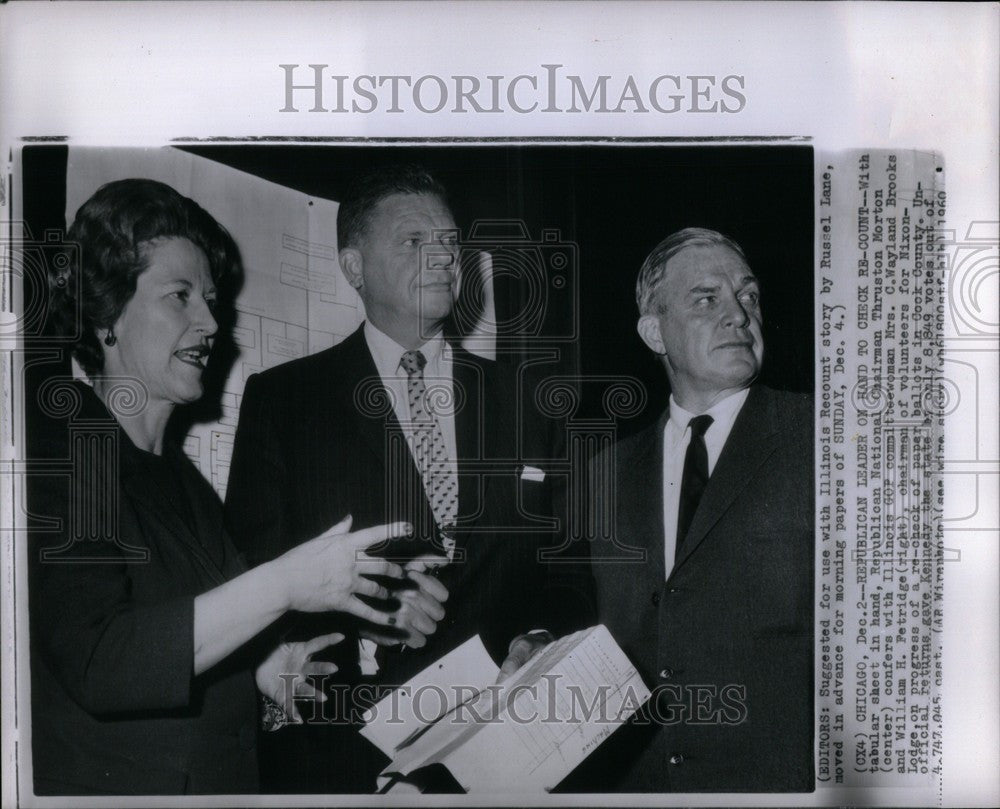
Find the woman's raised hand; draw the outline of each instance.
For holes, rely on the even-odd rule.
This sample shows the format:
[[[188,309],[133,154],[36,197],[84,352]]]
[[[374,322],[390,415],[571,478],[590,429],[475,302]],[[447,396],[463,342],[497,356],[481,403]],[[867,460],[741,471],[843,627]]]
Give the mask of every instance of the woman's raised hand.
[[[288,608],[305,612],[339,610],[376,624],[389,625],[395,621],[393,614],[374,609],[359,598],[360,595],[381,599],[389,598],[389,591],[368,576],[402,578],[404,574],[400,565],[366,554],[367,549],[386,540],[404,536],[412,532],[412,526],[402,522],[372,527],[349,534],[352,518],[348,516],[323,534],[296,547],[275,560],[276,572],[286,595]]]
[[[309,677],[323,678],[337,671],[337,666],[329,662],[312,662],[312,655],[345,639],[342,633],[332,633],[301,642],[284,642],[278,645],[255,670],[255,678],[258,689],[280,707],[292,723],[301,723],[301,717],[294,704],[296,698],[326,702],[321,683],[319,689],[308,681]]]

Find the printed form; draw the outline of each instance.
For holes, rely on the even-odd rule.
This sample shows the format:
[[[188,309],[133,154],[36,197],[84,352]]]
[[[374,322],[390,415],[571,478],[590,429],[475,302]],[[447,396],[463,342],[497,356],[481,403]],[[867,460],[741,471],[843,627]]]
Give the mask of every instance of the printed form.
[[[651,696],[637,671],[603,625],[576,632],[549,645],[517,672],[497,684],[499,671],[476,635],[371,708],[363,734],[393,760],[380,776],[380,788],[429,764],[443,763],[466,791],[480,793],[517,791],[539,793],[551,790]]]

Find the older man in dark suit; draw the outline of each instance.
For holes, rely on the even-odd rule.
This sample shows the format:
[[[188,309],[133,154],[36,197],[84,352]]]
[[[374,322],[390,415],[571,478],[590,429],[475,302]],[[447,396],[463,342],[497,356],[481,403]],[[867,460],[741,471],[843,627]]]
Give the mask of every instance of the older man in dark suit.
[[[655,693],[640,717],[607,741],[586,768],[601,775],[599,784],[578,772],[567,785],[574,789],[660,792],[813,790],[813,632],[814,502],[812,402],[808,396],[780,392],[755,384],[763,358],[760,286],[738,244],[714,231],[690,228],[669,236],[646,258],[637,285],[640,337],[663,363],[671,388],[669,408],[655,425],[621,442],[595,462],[594,480],[613,479],[616,491],[594,493],[597,521],[612,528],[611,540],[592,544],[599,614]]]
[[[416,525],[414,541],[393,543],[384,553],[408,565],[412,587],[397,593],[395,635],[334,616],[324,617],[324,626],[298,630],[303,633],[338,630],[346,633],[338,678],[347,683],[383,686],[398,685],[477,632],[492,655],[508,669],[515,668],[548,638],[542,630],[569,631],[586,615],[540,563],[539,550],[555,541],[538,530],[541,518],[552,513],[553,478],[540,467],[556,437],[521,404],[514,369],[476,357],[444,339],[443,328],[452,310],[458,265],[457,229],[441,186],[420,167],[392,167],[360,177],[338,211],[338,245],[342,272],[364,301],[368,322],[341,343],[321,353],[274,368],[248,379],[241,410],[226,503],[229,528],[252,563],[269,559],[351,513],[356,528],[383,523],[389,515]],[[284,728],[263,751],[264,775],[271,790],[293,792],[369,792],[385,759],[350,729],[335,726],[344,720],[342,699],[332,694],[322,719],[305,728]]]

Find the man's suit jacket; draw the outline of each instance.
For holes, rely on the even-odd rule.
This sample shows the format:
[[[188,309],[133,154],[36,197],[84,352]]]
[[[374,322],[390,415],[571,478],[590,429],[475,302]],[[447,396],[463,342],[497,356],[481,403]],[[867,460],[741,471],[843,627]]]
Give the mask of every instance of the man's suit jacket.
[[[262,562],[328,529],[347,514],[353,515],[353,530],[399,520],[411,521],[418,528],[416,541],[395,541],[380,552],[401,560],[431,551],[436,531],[421,480],[367,346],[362,328],[335,347],[250,377],[244,394],[226,501],[228,526],[251,562]],[[529,396],[519,399],[514,371],[455,348],[452,355],[459,484],[459,518],[455,561],[440,571],[440,579],[449,591],[445,617],[423,649],[381,648],[377,683],[398,685],[477,632],[495,659],[501,660],[513,636],[538,627],[562,633],[587,619],[571,605],[586,602],[561,589],[537,555],[539,550],[557,544],[553,534],[522,513],[551,519],[554,479],[538,482],[521,476],[522,462],[542,468],[557,425],[532,419]],[[304,616],[294,631],[303,636],[336,629],[349,635],[337,649],[338,679],[351,681],[357,674],[356,624],[342,615]],[[319,786],[336,790],[352,788],[335,781]],[[285,786],[301,790],[308,786],[285,781]]]
[[[31,514],[50,523],[33,525],[29,547],[29,615],[31,642],[33,768],[39,794],[158,794],[255,792],[258,788],[257,739],[257,694],[247,654],[237,653],[196,678],[193,673],[193,598],[239,574],[246,568],[223,531],[222,506],[210,486],[176,447],[166,447],[162,472],[178,476],[170,486],[185,502],[182,506],[146,475],[148,464],[89,386],[75,382],[65,393],[79,402],[78,413],[67,423],[54,418],[34,452],[51,463],[75,459],[73,476],[42,466],[27,482]],[[111,532],[93,542],[79,533],[97,527]]]
[[[666,419],[623,441],[595,462],[605,467],[613,454],[616,498],[595,492],[595,514],[612,526],[614,542],[593,542],[592,554],[599,615],[655,693],[643,715],[611,737],[586,766],[596,781],[576,773],[567,787],[576,790],[652,791],[811,791],[813,787],[813,637],[814,495],[812,404],[808,397],[755,386],[750,392],[716,464],[672,572],[665,576],[663,545],[665,541],[663,523],[662,444]]]

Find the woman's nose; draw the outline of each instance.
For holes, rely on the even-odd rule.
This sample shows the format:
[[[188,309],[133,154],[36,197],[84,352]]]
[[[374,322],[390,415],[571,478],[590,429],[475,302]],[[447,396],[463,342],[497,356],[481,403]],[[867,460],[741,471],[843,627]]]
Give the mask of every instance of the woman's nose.
[[[211,307],[206,301],[202,301],[195,318],[195,329],[207,337],[214,336],[218,329],[218,324],[215,318]]]

